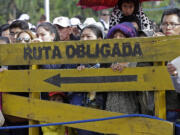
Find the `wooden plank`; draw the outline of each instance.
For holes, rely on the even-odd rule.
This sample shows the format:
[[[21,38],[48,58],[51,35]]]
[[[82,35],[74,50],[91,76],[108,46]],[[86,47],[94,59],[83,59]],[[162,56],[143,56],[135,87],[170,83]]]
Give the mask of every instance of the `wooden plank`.
[[[179,55],[180,46],[179,45],[180,40],[179,36],[175,36],[171,37],[164,37],[142,38],[115,39],[109,40],[85,41],[79,41],[59,42],[37,43],[26,44],[4,45],[0,45],[0,65],[22,65],[45,64],[74,64],[78,63],[82,64],[87,63],[97,63],[97,62],[101,63],[124,62],[132,62],[137,61],[135,62],[154,61],[168,61],[173,59]]]
[[[34,127],[36,128],[29,128],[29,135],[39,135],[39,131],[40,131],[38,127]],[[40,99],[40,93],[36,92],[31,92],[33,93],[29,93],[29,97],[32,98],[36,99]],[[37,121],[29,120],[29,125],[33,125],[38,124],[40,123]],[[31,69],[34,70],[38,69],[38,66],[36,65],[32,65]]]
[[[155,91],[154,94],[155,109],[155,116],[160,117],[158,118],[166,119],[166,89],[163,90],[162,88],[160,92],[160,89],[159,91]],[[161,66],[165,66],[165,62],[161,62],[157,63],[154,63],[155,66],[159,66],[157,65]]]
[[[166,94],[165,90],[163,91],[156,91],[155,94],[155,116],[160,117],[158,118],[166,119],[166,97],[165,92]]]
[[[101,110],[88,108],[66,104],[54,102],[40,100],[36,99],[32,99],[23,97],[16,96],[14,95],[4,94],[3,97],[3,110],[5,114],[11,115],[24,118],[47,122],[64,122],[82,120],[101,118],[122,115],[119,113],[109,112]],[[108,134],[137,135],[144,135],[148,134],[157,135],[173,135],[173,123],[151,119],[134,117],[135,118],[128,118],[109,120],[105,121],[93,122],[77,124],[65,125],[71,127],[78,128],[86,130]]]
[[[112,69],[86,69],[82,71],[79,71],[75,69],[63,70],[19,70],[17,71],[13,70],[5,71],[0,74],[0,82],[1,80],[0,91],[3,92],[39,92],[58,91],[62,91],[66,92],[69,91],[80,92],[78,91],[86,92],[95,91],[99,92],[106,91],[144,91],[164,89],[169,90],[174,90],[172,82],[170,77],[167,71],[166,67],[140,67],[136,68],[127,68],[121,72],[116,71],[115,73]]]

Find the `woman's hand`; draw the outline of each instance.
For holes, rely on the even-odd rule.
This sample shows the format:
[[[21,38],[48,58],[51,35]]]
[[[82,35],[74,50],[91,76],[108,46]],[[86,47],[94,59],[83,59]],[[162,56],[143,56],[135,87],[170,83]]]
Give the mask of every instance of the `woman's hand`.
[[[128,63],[114,63],[116,64],[112,64],[111,67],[113,71],[120,71],[120,72],[124,70],[124,68],[128,67]]]
[[[161,32],[156,32],[156,34],[155,32],[153,36],[155,37],[162,36],[166,36]]]
[[[0,68],[0,72],[2,72],[8,69],[4,68]]]
[[[85,69],[85,66],[83,65],[80,66],[79,67],[78,65],[77,70],[81,71],[81,70]]]
[[[178,74],[176,70],[176,69],[173,64],[168,64],[167,67],[167,69],[170,75],[172,75],[176,76]]]

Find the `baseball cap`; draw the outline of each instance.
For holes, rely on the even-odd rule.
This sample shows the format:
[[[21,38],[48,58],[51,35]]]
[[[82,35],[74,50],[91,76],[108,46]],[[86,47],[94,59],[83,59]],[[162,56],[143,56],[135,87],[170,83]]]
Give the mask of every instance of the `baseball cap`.
[[[86,19],[82,25],[79,25],[80,29],[82,29],[87,26],[93,24],[97,23],[95,19],[93,18],[86,18]]]
[[[80,19],[73,17],[75,18],[71,18],[70,20],[71,26],[76,26],[81,24]]]
[[[50,97],[56,95],[62,95],[60,96],[65,97],[65,94],[62,92],[49,92],[49,95]]]
[[[27,14],[21,14],[21,16],[17,19],[20,20],[29,20],[30,18],[31,17]]]
[[[62,27],[67,27],[71,26],[71,25],[70,21],[68,17],[66,17],[60,16],[62,17],[58,17],[53,20],[53,24],[56,25],[58,25]]]

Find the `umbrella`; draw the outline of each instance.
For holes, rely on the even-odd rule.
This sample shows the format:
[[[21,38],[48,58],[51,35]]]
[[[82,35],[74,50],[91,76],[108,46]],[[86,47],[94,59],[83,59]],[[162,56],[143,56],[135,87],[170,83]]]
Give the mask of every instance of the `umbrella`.
[[[82,7],[83,8],[91,8],[97,11],[100,10],[114,7],[118,2],[120,0],[79,0],[78,4],[77,5]],[[140,0],[140,2],[151,1],[161,1],[159,0]]]

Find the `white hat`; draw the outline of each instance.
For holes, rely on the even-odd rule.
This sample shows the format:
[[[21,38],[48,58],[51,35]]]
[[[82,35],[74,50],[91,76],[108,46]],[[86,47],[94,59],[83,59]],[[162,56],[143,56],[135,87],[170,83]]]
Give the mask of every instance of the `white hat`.
[[[86,19],[83,24],[85,26],[96,23],[95,19],[93,18],[86,18]]]
[[[86,18],[86,19],[83,24],[79,26],[81,29],[82,29],[87,26],[93,24],[97,23],[95,19],[93,18]]]
[[[101,29],[103,32],[104,30],[104,28],[102,24],[103,23],[97,22],[92,25],[95,25]]]
[[[80,19],[73,17],[75,18],[71,18],[70,21],[70,22],[72,26],[76,26],[81,24]]]
[[[21,14],[21,16],[17,19],[20,20],[29,20],[30,18],[31,17],[27,14]]]
[[[66,17],[60,16],[62,17],[58,17],[53,20],[53,24],[59,25],[59,26],[63,27],[67,27],[71,26],[70,21],[68,17]]]

